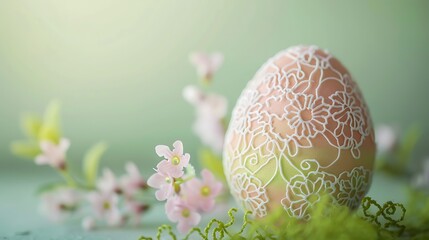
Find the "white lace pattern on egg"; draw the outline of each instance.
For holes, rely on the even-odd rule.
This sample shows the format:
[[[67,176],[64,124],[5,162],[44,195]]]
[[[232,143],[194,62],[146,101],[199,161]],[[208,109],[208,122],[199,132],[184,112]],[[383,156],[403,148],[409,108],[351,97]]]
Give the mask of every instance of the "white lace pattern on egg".
[[[360,91],[347,72],[334,67],[333,61],[338,61],[327,52],[314,47],[293,47],[279,53],[262,66],[258,72],[242,93],[233,111],[230,126],[226,135],[224,151],[224,168],[232,194],[245,209],[252,211],[253,215],[263,218],[268,212],[267,205],[270,200],[266,189],[276,178],[284,182],[284,198],[279,202],[289,215],[299,218],[309,218],[308,210],[320,200],[320,195],[327,192],[339,203],[353,208],[357,207],[369,188],[372,170],[359,166],[334,174],[329,169],[338,164],[344,154],[351,156],[346,161],[361,161],[361,147],[366,139],[374,140],[373,130],[369,113]],[[331,147],[335,157],[326,165],[317,159],[302,158],[298,163],[292,160],[301,153],[318,145]],[[262,174],[265,178],[257,177]]]

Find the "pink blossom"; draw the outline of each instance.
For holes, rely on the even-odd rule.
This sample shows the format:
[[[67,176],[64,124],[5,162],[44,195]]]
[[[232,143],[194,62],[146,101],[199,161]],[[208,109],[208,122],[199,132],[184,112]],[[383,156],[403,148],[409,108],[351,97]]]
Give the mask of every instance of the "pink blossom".
[[[167,146],[163,145],[159,145],[155,147],[155,150],[158,156],[163,157],[174,167],[183,172],[183,168],[187,166],[189,162],[191,156],[187,153],[183,154],[183,143],[180,141],[175,141],[173,144],[174,149],[172,150]]]
[[[223,148],[225,135],[225,128],[222,121],[211,118],[207,116],[199,116],[194,123],[193,128],[194,133],[198,136],[203,144],[209,147],[216,153],[221,153]]]
[[[203,101],[206,96],[206,94],[200,89],[197,86],[193,85],[187,85],[183,90],[182,94],[185,100],[189,102],[189,103],[193,105],[197,105]]]
[[[64,138],[60,140],[59,144],[54,144],[53,142],[44,140],[40,142],[40,146],[42,153],[36,157],[35,161],[37,165],[42,165],[46,164],[58,169],[64,170],[66,166],[65,163],[65,154],[69,148],[70,146],[70,141]]]
[[[227,99],[223,96],[218,94],[212,93],[206,93],[204,92],[196,86],[190,85],[184,88],[182,93],[185,100],[191,104],[195,106],[197,115],[205,115],[213,117],[217,119],[221,119],[224,118],[227,112]]]
[[[103,170],[103,174],[102,175],[97,181],[97,189],[105,193],[121,193],[122,191],[118,180],[115,175],[110,169],[107,168]]]
[[[221,191],[223,186],[221,182],[217,181],[213,175],[209,170],[205,169],[201,171],[202,180],[194,178],[185,183],[185,187],[187,196],[187,200],[191,205],[196,207],[199,210],[206,212],[213,210],[215,203],[215,199]]]
[[[174,186],[175,178],[179,178],[183,176],[184,172],[166,160],[162,160],[157,166],[156,173],[151,176],[148,180],[147,184],[151,187],[158,189],[155,193],[156,199],[160,201],[166,200],[168,198],[174,195],[175,191]]]
[[[178,222],[177,228],[181,233],[185,233],[194,227],[199,223],[201,219],[201,215],[197,212],[198,211],[185,201],[178,196],[176,196],[167,200],[165,207],[166,214],[169,220],[173,222]]]
[[[69,188],[63,188],[47,193],[42,196],[42,207],[41,205],[42,210],[52,221],[56,221],[58,222],[63,220],[67,217],[77,209],[80,198],[79,194],[76,190]]]
[[[195,52],[190,55],[190,61],[195,67],[197,71],[198,75],[206,81],[210,81],[215,73],[221,66],[223,62],[223,55],[220,53],[215,53],[209,54],[201,52]]]
[[[399,134],[397,130],[393,127],[388,125],[382,125],[376,128],[376,134],[375,132],[377,148],[379,154],[388,154],[392,153],[399,144]]]
[[[132,199],[128,199],[125,203],[128,210],[132,213],[134,222],[137,226],[140,223],[141,219],[141,215],[146,212],[149,208],[149,205],[148,205]]]
[[[110,226],[118,226],[124,224],[124,218],[118,207],[119,200],[117,194],[109,192],[93,192],[88,194],[88,200],[91,205],[95,215],[99,219],[103,220]]]
[[[223,122],[227,112],[227,101],[225,97],[214,93],[208,94],[203,92],[195,86],[190,86],[184,87],[183,94],[183,98],[195,107],[196,117],[193,127],[195,134],[201,139],[202,143],[212,148],[212,150],[219,153],[222,151],[223,147],[225,132],[224,122]]]
[[[96,223],[94,218],[90,217],[85,217],[82,221],[82,223],[81,223],[84,230],[89,231],[94,230],[96,226]]]
[[[134,194],[140,190],[147,188],[147,186],[146,182],[142,176],[141,175],[140,171],[134,163],[130,162],[128,163],[127,163],[125,167],[127,174],[121,178],[121,183],[123,192],[129,197],[134,195]]]

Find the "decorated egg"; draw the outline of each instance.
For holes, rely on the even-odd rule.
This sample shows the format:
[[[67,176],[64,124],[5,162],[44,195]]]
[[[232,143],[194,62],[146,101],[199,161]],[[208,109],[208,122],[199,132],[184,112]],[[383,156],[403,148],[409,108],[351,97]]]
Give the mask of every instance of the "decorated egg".
[[[250,210],[255,217],[262,218],[280,206],[292,217],[308,219],[311,207],[320,200],[321,195],[327,193],[338,203],[356,209],[370,187],[372,170],[375,156],[374,135],[370,115],[360,90],[345,67],[334,57],[326,51],[314,46],[295,46],[280,52],[266,62],[258,71],[243,91],[235,106],[225,140],[223,163],[225,173],[231,193],[244,210]]]

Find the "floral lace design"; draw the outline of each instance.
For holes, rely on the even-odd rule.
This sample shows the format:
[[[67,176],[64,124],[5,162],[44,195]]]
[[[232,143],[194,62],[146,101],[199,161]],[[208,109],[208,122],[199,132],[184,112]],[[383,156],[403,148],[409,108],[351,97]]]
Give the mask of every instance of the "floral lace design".
[[[245,208],[253,212],[253,214],[259,217],[263,217],[267,214],[267,210],[265,204],[267,203],[268,199],[266,195],[265,190],[261,185],[261,181],[252,176],[249,176],[245,174],[238,174],[233,177],[232,182],[232,190],[235,192],[234,196],[237,196],[237,201],[242,202]]]
[[[371,181],[371,173],[362,167],[354,168],[352,172],[344,172],[340,175],[338,184],[339,188],[339,192],[337,196],[337,199],[340,204],[346,205],[352,209],[355,209],[359,207],[362,199],[366,194],[369,188],[369,185]]]
[[[308,212],[311,207],[320,200],[321,196],[325,193],[334,191],[334,183],[330,181],[326,181],[323,173],[314,173],[312,172],[305,176],[301,175],[298,175],[292,178],[290,184],[287,185],[286,192],[286,197],[282,199],[281,203],[287,212],[290,216],[294,216],[298,218],[309,218]]]
[[[282,199],[281,204],[289,215],[294,217],[306,219],[310,219],[309,211],[314,204],[318,202],[323,194],[329,194],[333,197],[332,200],[340,204],[345,205],[353,209],[357,208],[360,204],[362,198],[364,197],[368,190],[371,179],[371,172],[362,167],[357,167],[348,173],[348,171],[341,173],[338,177],[332,174],[322,171],[319,164],[316,160],[303,160],[302,164],[307,164],[307,167],[303,167],[303,169],[313,169],[313,170],[304,175],[297,175],[291,178],[290,182],[286,186],[286,196]]]
[[[263,218],[272,205],[269,199],[274,193],[270,192],[269,186],[273,181],[285,183],[284,196],[277,205],[283,206],[290,215],[302,218],[308,218],[307,209],[317,202],[322,192],[329,192],[339,203],[355,208],[368,190],[371,178],[371,169],[373,158],[372,148],[362,150],[363,145],[373,146],[374,135],[369,112],[358,87],[342,64],[327,52],[316,47],[297,46],[287,49],[277,54],[261,67],[242,93],[233,111],[230,126],[226,134],[224,149],[224,169],[232,193],[241,204],[256,216]],[[322,150],[323,154],[314,154],[315,150]],[[363,150],[365,158],[361,157]]]

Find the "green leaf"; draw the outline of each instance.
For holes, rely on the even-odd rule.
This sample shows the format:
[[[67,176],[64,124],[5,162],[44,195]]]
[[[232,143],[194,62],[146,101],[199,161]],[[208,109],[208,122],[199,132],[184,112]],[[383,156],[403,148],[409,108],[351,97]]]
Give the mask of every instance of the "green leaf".
[[[37,140],[40,130],[42,126],[42,120],[39,116],[33,115],[27,115],[22,118],[22,124],[23,130],[28,137],[32,139]]]
[[[215,154],[212,150],[208,149],[204,149],[200,151],[200,162],[203,167],[206,168],[212,172],[215,176],[215,177],[224,182],[226,182],[226,178],[224,174],[222,161],[221,157]]]
[[[189,164],[185,167],[185,173],[184,178],[191,178],[195,177],[196,173],[195,175],[195,167],[194,169],[193,165]]]
[[[61,182],[50,182],[52,183],[47,183],[40,186],[36,191],[36,195],[39,195],[56,190],[56,189],[64,187],[68,187],[67,185]]]
[[[40,154],[41,151],[37,143],[36,142],[20,141],[16,141],[11,144],[11,151],[16,155],[25,158],[29,158],[33,160],[36,156]]]
[[[54,143],[59,143],[61,137],[60,128],[60,103],[57,101],[52,101],[47,108],[44,115],[43,122],[38,135],[38,139],[41,141],[46,140],[50,141]]]
[[[108,146],[104,143],[98,143],[98,144],[92,147],[86,154],[83,161],[83,171],[88,185],[91,187],[95,185],[95,181],[98,173],[98,167],[101,157],[106,150]]]

